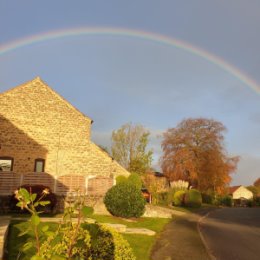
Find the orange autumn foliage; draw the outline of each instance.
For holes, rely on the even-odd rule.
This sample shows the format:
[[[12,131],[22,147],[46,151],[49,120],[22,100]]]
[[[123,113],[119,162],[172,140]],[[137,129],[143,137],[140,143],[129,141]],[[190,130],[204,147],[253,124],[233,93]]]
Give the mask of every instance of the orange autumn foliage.
[[[228,157],[224,148],[223,142],[224,138],[222,132],[226,130],[222,123],[209,119],[200,118],[196,119],[188,119],[184,120],[174,128],[168,129],[163,136],[164,138],[162,143],[163,155],[161,159],[161,165],[164,173],[171,181],[181,179],[189,181],[192,186],[197,188],[202,191],[214,191],[220,193],[224,192],[226,186],[230,183],[231,179],[230,174],[235,171],[238,161],[238,157]]]

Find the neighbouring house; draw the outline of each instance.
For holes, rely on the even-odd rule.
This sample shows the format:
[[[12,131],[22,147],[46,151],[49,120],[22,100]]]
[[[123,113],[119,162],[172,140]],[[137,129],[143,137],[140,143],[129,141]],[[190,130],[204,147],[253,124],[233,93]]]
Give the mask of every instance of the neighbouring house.
[[[253,193],[245,187],[241,185],[239,186],[234,186],[229,188],[229,193],[232,197],[235,205],[245,205],[247,201],[253,199]]]
[[[78,110],[58,94],[38,77],[30,81],[0,94],[0,195],[9,195],[18,187],[25,184],[42,184],[48,186],[57,194],[66,194],[78,188],[85,193],[89,195],[103,195],[113,184],[116,176],[121,175],[127,176],[130,174],[106,153],[91,141],[91,125],[93,121]]]

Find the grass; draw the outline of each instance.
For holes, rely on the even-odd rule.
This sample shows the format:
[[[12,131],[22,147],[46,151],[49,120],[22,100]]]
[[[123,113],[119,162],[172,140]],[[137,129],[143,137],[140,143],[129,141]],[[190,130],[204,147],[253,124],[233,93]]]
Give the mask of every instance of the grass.
[[[122,234],[123,236],[129,243],[132,248],[137,260],[149,260],[150,252],[155,241],[159,233],[163,228],[171,219],[157,218],[147,218],[131,219],[130,221],[120,218],[111,216],[97,215],[89,215],[89,217],[94,219],[100,223],[112,223],[123,224],[128,227],[139,228],[145,228],[153,230],[157,233],[155,236],[151,236],[135,234]],[[8,238],[8,242],[7,246],[9,254],[7,260],[16,260],[19,253],[19,248],[24,244],[26,240],[26,236],[19,237],[20,230],[25,230],[27,226],[27,222],[23,220],[12,220],[9,230]],[[55,227],[56,223],[50,223],[50,226]]]
[[[134,219],[130,219],[130,221],[127,220],[122,218],[112,216],[100,215],[92,215],[88,217],[95,219],[97,222],[102,223],[112,223],[123,224],[130,228],[145,228],[150,229],[156,232],[157,232],[161,231],[165,224],[169,223],[169,219],[161,218],[144,218]]]
[[[132,248],[137,260],[150,260],[150,252],[155,241],[155,237],[154,236],[138,235],[123,234],[123,236],[129,243]]]

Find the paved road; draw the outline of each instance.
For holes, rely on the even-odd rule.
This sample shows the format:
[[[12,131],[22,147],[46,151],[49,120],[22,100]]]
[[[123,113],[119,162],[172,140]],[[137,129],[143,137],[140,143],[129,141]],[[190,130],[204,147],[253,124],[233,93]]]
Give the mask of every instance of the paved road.
[[[201,221],[200,228],[207,245],[210,251],[217,260],[260,260],[260,208],[226,208],[211,212],[208,216]]]
[[[152,250],[151,257],[152,260],[211,260],[202,241],[197,229],[197,223],[201,216],[200,214],[187,214],[182,216],[174,216],[173,221],[167,224],[165,228],[161,233],[154,246]],[[203,211],[201,214],[203,215]]]

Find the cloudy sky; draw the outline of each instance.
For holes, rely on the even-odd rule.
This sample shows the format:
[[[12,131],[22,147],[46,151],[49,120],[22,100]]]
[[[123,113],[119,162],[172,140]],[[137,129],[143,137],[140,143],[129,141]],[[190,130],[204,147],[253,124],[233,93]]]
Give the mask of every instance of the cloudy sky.
[[[111,132],[127,122],[143,124],[151,133],[150,145],[154,151],[153,165],[157,165],[161,153],[160,136],[167,128],[174,127],[184,118],[195,117],[212,118],[222,122],[228,130],[225,134],[225,144],[229,154],[241,156],[237,173],[233,177],[233,184],[251,184],[260,174],[260,0],[200,0],[186,1],[164,0],[160,1],[146,0],[121,1],[59,0],[52,1],[18,0],[0,0],[0,92],[40,76],[44,81],[76,107],[94,120],[92,131],[92,139],[98,144],[109,147]]]

